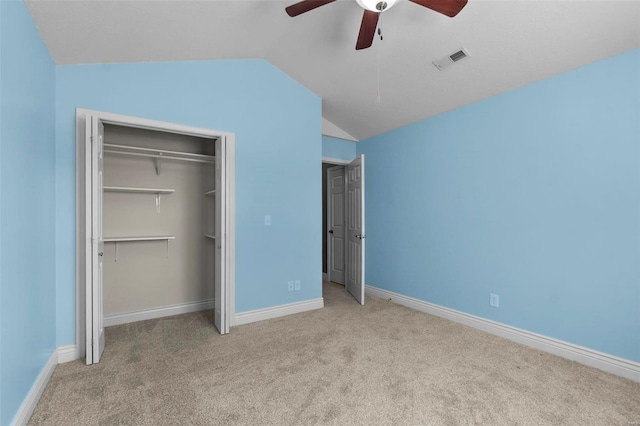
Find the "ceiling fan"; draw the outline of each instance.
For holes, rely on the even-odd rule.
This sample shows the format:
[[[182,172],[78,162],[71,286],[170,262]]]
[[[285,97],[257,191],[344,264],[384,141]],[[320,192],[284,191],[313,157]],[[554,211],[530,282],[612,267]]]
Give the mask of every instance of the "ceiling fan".
[[[356,45],[356,50],[366,49],[372,45],[380,13],[391,8],[399,0],[355,0],[364,10],[363,16]],[[467,0],[408,0],[414,3],[450,17],[456,16],[467,4]],[[337,0],[304,0],[290,6],[285,9],[289,16],[294,17],[335,1]]]

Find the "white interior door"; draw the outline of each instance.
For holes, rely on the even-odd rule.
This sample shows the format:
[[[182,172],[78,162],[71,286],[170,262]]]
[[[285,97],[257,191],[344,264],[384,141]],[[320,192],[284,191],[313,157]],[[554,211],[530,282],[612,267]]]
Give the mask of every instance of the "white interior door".
[[[88,365],[98,363],[105,347],[103,312],[103,261],[104,257],[103,226],[103,174],[104,168],[103,149],[104,127],[101,121],[96,116],[89,116],[86,121],[87,134],[90,130],[88,145],[92,148],[87,149],[91,158],[91,173],[86,175],[90,178],[91,198],[90,209],[91,213],[90,238],[90,251],[91,265],[89,273],[91,278],[87,282],[87,318],[86,361]]]
[[[328,224],[327,228],[328,236],[327,241],[329,249],[329,262],[328,266],[329,280],[341,284],[345,285],[345,258],[344,254],[345,250],[345,166],[338,166],[327,169],[328,205]]]
[[[347,194],[346,217],[347,221],[346,228],[347,241],[346,260],[346,288],[355,298],[359,302],[364,305],[365,301],[364,266],[365,237],[364,218],[364,155],[361,155],[346,167],[347,185]]]
[[[230,321],[230,315],[229,311],[230,301],[230,296],[225,285],[226,281],[227,262],[226,253],[226,241],[227,199],[226,162],[226,137],[220,137],[215,142],[215,166],[216,170],[215,181],[215,270],[214,297],[214,322],[216,327],[221,334],[225,334],[229,333]]]

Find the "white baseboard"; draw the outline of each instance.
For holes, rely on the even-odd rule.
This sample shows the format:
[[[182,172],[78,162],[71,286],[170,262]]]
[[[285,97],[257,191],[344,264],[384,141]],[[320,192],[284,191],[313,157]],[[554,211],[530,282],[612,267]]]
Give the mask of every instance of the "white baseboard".
[[[202,301],[185,303],[172,305],[156,308],[132,312],[107,315],[104,316],[104,325],[105,327],[146,320],[176,315],[209,309],[213,309],[214,303],[213,299],[208,299]]]
[[[243,312],[235,314],[235,325],[241,325],[250,323],[284,316],[303,312],[323,308],[324,304],[323,298],[317,298],[304,301],[267,308]]]
[[[41,371],[23,402],[17,412],[11,424],[11,425],[18,426],[26,425],[36,407],[45,388],[57,364],[58,358],[57,352],[55,349]]]
[[[59,346],[56,351],[57,353],[57,363],[60,364],[76,360],[80,358],[77,348],[77,345],[71,344],[72,345]]]
[[[395,303],[475,328],[549,353],[635,381],[640,383],[640,363],[618,357],[566,342],[472,315],[378,288],[366,285],[366,293],[371,295],[390,300]]]

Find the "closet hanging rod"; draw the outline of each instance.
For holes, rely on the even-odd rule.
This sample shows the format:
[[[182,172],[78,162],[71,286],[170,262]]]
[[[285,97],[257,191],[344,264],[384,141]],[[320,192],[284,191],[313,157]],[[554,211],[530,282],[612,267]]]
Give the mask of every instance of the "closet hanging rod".
[[[215,157],[213,156],[200,154],[186,153],[174,151],[129,146],[110,144],[104,144],[104,151],[107,153],[117,154],[146,157],[160,159],[180,160],[204,163],[215,163]]]

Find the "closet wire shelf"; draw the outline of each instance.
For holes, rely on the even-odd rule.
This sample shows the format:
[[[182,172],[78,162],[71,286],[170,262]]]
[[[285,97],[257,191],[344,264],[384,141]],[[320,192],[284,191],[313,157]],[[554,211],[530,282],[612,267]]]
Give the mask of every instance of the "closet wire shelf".
[[[132,193],[138,193],[161,194],[170,194],[175,192],[175,189],[163,188],[152,188],[130,187],[106,186],[103,186],[103,190],[106,192]]]
[[[134,193],[151,194],[155,194],[156,201],[155,199],[156,210],[159,215],[161,211],[161,194],[170,194],[175,193],[175,189],[163,188],[153,188],[131,187],[105,186],[103,186],[103,192],[122,193]]]
[[[166,236],[150,236],[128,237],[106,237],[101,240],[105,243],[114,242],[115,246],[114,262],[117,262],[118,258],[118,243],[123,242],[130,242],[153,241],[166,241],[166,257],[169,258],[169,244],[170,240],[175,240],[177,237],[170,235]]]

